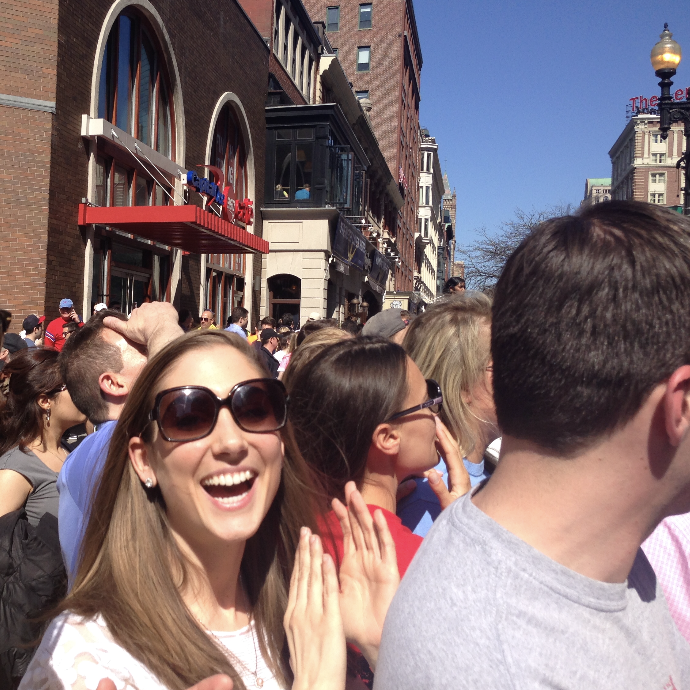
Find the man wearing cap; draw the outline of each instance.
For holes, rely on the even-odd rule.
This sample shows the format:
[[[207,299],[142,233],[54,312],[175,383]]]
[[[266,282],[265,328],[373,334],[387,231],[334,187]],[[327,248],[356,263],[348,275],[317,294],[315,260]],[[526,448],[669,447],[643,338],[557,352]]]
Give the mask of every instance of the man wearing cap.
[[[64,348],[65,340],[63,334],[63,325],[71,321],[82,327],[83,323],[75,311],[73,305],[73,300],[66,298],[61,300],[59,305],[60,313],[59,317],[50,322],[46,330],[45,339],[45,347],[49,349],[54,349],[60,352]]]
[[[278,347],[279,339],[278,335],[273,328],[268,327],[263,329],[260,334],[261,344],[260,353],[266,367],[274,378],[277,378],[279,365],[279,362],[274,358],[273,354]]]
[[[43,336],[43,325],[45,320],[45,316],[38,316],[31,314],[25,318],[22,324],[22,327],[25,333],[24,338],[27,347],[35,347],[37,344],[41,346],[41,340]]]
[[[310,321],[314,321],[322,319],[320,313],[315,311],[310,313],[307,320]]]
[[[392,308],[387,310],[382,311],[368,319],[362,330],[362,335],[367,336],[377,336],[387,338],[400,345],[404,338],[407,326],[407,322],[402,319],[402,310],[398,308]]]

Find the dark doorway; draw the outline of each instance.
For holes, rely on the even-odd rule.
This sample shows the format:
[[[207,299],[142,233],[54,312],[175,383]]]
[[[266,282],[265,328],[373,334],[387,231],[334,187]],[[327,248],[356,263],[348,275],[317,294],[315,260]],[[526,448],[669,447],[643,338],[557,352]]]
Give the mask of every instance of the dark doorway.
[[[289,274],[279,274],[268,279],[269,305],[269,314],[277,321],[285,314],[289,313],[296,316],[296,321],[299,321],[301,294],[301,280],[296,276]]]

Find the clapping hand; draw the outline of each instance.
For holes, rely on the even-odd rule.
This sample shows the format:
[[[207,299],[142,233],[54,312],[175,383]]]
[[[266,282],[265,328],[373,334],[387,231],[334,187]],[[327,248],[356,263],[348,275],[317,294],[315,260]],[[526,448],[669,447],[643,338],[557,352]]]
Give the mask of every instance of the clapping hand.
[[[333,500],[332,507],[340,522],[343,538],[344,553],[339,573],[340,581],[340,606],[346,638],[361,650],[371,668],[375,669],[385,617],[400,580],[395,547],[385,517],[380,510],[375,511],[373,519],[366,504],[353,482],[348,482],[345,488],[347,508],[337,499]]]
[[[464,465],[460,451],[458,446],[445,425],[436,417],[437,436],[438,440],[437,445],[448,469],[449,487],[446,487],[440,475],[435,469],[429,470],[425,474],[432,489],[438,498],[442,509],[446,508],[454,501],[468,492],[471,487],[469,475]]]
[[[321,540],[307,528],[303,526],[290,584],[288,604],[284,618],[284,622],[290,653],[290,661],[294,676],[293,690],[344,690],[346,678],[346,646],[338,595],[338,583],[335,565],[330,555],[324,555]]]

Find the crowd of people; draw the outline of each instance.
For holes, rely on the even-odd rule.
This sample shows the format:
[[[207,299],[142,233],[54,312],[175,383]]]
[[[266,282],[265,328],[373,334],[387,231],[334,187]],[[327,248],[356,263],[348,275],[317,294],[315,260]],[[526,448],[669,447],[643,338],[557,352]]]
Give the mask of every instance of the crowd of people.
[[[665,209],[635,202],[609,202],[540,224],[511,255],[492,295],[466,290],[464,281],[451,279],[443,296],[419,315],[389,308],[360,323],[310,316],[300,327],[292,315],[262,318],[250,334],[248,310],[237,306],[223,328],[211,310],[196,318],[165,303],[146,303],[128,315],[99,304],[85,322],[63,298],[57,320],[27,315],[21,334],[10,333],[12,315],[2,310],[0,417],[0,687],[47,690],[224,690],[250,688],[309,690],[488,688],[690,688],[690,221]],[[73,444],[70,430],[84,428]]]

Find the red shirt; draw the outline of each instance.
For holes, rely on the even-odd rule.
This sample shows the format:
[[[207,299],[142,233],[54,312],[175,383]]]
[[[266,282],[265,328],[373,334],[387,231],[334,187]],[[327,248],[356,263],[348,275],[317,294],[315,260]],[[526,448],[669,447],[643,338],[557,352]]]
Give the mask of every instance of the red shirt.
[[[65,339],[63,335],[63,326],[73,321],[70,317],[66,320],[60,316],[49,323],[46,329],[44,342],[44,346],[48,349],[55,349],[60,352],[63,348],[65,343]],[[81,327],[83,323],[77,324]]]
[[[395,544],[399,571],[402,578],[416,552],[423,540],[402,524],[401,519],[394,514],[376,505],[367,505],[372,516],[376,510],[381,510],[387,522],[393,540]],[[343,557],[343,539],[339,521],[333,511],[330,511],[319,519],[319,525],[322,535],[322,539],[325,551],[333,557],[338,569]],[[334,551],[334,545],[337,555]]]

